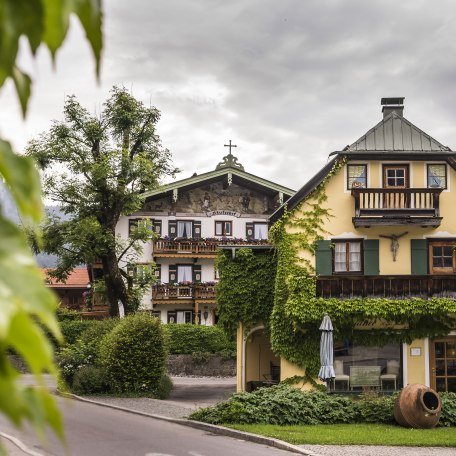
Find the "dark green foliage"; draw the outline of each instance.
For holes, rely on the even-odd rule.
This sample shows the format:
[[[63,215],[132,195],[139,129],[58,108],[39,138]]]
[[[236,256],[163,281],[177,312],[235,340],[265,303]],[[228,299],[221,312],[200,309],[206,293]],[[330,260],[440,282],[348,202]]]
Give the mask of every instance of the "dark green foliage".
[[[441,400],[442,404],[442,412],[439,424],[443,426],[456,426],[456,393],[440,393]]]
[[[89,345],[93,345],[98,347],[104,335],[111,331],[120,321],[118,318],[108,318],[110,319],[98,320],[92,320],[90,325],[86,329],[80,336],[80,340],[84,343]]]
[[[272,252],[254,254],[251,249],[245,248],[237,251],[235,260],[231,259],[231,253],[224,251],[220,251],[216,264],[220,274],[220,281],[217,285],[217,298],[218,306],[217,310],[219,318],[218,324],[231,336],[235,334],[240,321],[248,329],[259,322],[263,322],[267,327],[274,300],[274,284],[276,269],[276,260]]]
[[[173,383],[170,377],[165,372],[161,377],[155,395],[156,398],[161,399],[166,399],[170,396],[169,395],[173,388]]]
[[[60,373],[67,386],[71,386],[73,382],[74,377],[78,370],[85,366],[94,364],[95,360],[95,355],[93,347],[79,341],[73,345],[70,345],[61,349],[57,357],[57,364],[60,369]]]
[[[128,392],[157,394],[161,378],[165,371],[165,366],[167,355],[167,344],[165,332],[159,320],[145,313],[137,313],[121,320],[112,331],[105,335],[100,346],[100,363],[106,370],[106,378],[112,390],[117,393]]]
[[[201,326],[186,324],[165,325],[165,329],[169,336],[169,350],[170,354],[181,354],[206,353],[233,352],[236,348],[234,342],[229,340],[224,332],[220,327],[214,326]]]
[[[230,399],[215,406],[200,410],[192,414],[189,418],[215,424],[227,423],[248,424],[259,423],[281,425],[303,425],[357,423],[375,423],[394,424],[393,412],[395,396],[375,396],[367,395],[359,397],[352,397],[329,394],[325,392],[314,391],[304,392],[298,389],[285,385],[279,385],[271,388],[262,388],[250,393],[240,393],[233,395]],[[443,412],[440,422],[440,426],[456,426],[456,393],[442,393]]]
[[[94,326],[95,321],[87,320],[63,320],[60,324],[61,331],[64,339],[64,344],[74,344],[81,336],[86,330]]]
[[[57,319],[61,322],[69,320],[80,320],[81,318],[80,313],[74,310],[67,309],[63,307],[59,307],[56,312]]]
[[[106,376],[105,372],[102,368],[90,365],[84,366],[75,373],[72,385],[72,391],[76,394],[99,394],[107,392],[109,390],[109,386],[106,381]]]

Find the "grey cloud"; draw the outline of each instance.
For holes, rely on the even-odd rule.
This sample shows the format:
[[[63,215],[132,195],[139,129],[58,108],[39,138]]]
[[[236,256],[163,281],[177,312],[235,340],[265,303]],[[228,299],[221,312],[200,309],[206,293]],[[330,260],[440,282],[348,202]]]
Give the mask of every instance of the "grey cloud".
[[[41,79],[39,90],[47,90],[46,96],[38,96],[27,134],[57,116],[62,107],[63,93],[75,93],[90,108],[102,102],[112,84],[125,84],[138,97],[157,106],[163,113],[159,129],[164,144],[173,152],[176,164],[184,170],[182,177],[212,169],[226,151],[222,146],[229,137],[238,144],[237,155],[248,171],[296,188],[300,186],[325,163],[328,153],[354,141],[381,118],[379,101],[382,96],[406,96],[405,116],[445,144],[456,147],[455,76],[456,33],[453,26],[456,14],[452,1],[397,0],[327,0],[323,2],[315,0],[194,0],[132,1],[106,0],[106,41],[101,88],[94,87],[91,62],[83,62],[89,52],[81,52],[81,33],[74,32],[66,48],[61,53],[57,76],[50,76],[48,84]],[[17,129],[12,128],[18,144],[25,142]],[[5,113],[0,119],[0,126],[11,121]]]

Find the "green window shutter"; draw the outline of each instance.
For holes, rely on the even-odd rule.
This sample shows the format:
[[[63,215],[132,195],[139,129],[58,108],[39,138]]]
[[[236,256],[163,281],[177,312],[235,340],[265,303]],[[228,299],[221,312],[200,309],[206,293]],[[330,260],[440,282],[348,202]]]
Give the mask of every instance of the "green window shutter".
[[[169,283],[176,283],[177,281],[177,265],[170,265],[169,268]]]
[[[196,265],[196,263],[193,267],[193,281],[194,283],[198,283],[201,282],[202,269],[201,265]]]
[[[247,222],[249,223],[246,223],[246,239],[249,240],[253,240],[254,238],[254,225],[255,224]]]
[[[201,221],[194,221],[192,225],[192,237],[195,239],[201,238]]]
[[[168,235],[170,239],[174,239],[177,235],[177,221],[169,221],[168,224]]]
[[[379,239],[371,239],[369,240],[364,240],[363,244],[364,256],[364,275],[376,276],[380,274],[379,263]]]
[[[424,239],[411,239],[411,275],[426,275],[428,272],[427,242],[425,239]]]
[[[316,246],[316,271],[317,275],[327,276],[332,274],[333,267],[332,266],[332,255],[331,240],[318,240]]]

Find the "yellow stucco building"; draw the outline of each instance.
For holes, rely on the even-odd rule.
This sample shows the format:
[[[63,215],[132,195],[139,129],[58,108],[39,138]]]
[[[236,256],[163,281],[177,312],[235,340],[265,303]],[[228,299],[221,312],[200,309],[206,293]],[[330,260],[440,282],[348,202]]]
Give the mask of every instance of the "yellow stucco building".
[[[317,296],[325,299],[376,298],[398,299],[443,297],[456,298],[456,153],[415,126],[403,116],[403,98],[383,98],[383,119],[351,145],[331,155],[331,160],[283,206],[271,218],[271,225],[280,219],[286,211],[294,211],[291,221],[311,209],[315,199],[312,192],[325,180],[326,199],[322,204],[332,215],[324,220],[314,254],[304,250],[298,254],[315,268]],[[441,391],[456,391],[456,331],[450,331],[445,337],[423,338],[407,343],[388,343],[382,347],[364,346],[345,340],[335,340],[334,364],[336,376],[330,387],[335,390],[363,390],[366,386],[381,389],[398,389],[410,383],[421,383]],[[247,390],[260,383],[274,382],[280,374],[280,380],[303,374],[302,369],[282,358],[274,356],[260,321],[257,326],[246,332],[241,323],[238,332],[238,391]],[[288,224],[287,231],[294,232],[301,230]],[[336,163],[340,164],[332,174]]]

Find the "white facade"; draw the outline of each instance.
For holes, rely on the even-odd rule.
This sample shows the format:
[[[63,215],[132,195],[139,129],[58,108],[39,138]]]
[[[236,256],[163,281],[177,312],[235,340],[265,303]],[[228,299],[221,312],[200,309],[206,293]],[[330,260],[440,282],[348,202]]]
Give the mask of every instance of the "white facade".
[[[268,218],[294,191],[245,172],[242,166],[230,153],[219,163],[214,171],[184,179],[145,193],[143,208],[139,212],[120,219],[115,232],[124,239],[128,238],[130,227],[142,219],[151,220],[158,239],[145,245],[141,257],[137,259],[138,264],[155,261],[157,281],[143,298],[142,308],[154,312],[165,323],[197,323],[210,326],[216,322],[215,284],[218,280],[215,263],[219,245],[230,244],[245,246],[267,243],[268,227]]]

